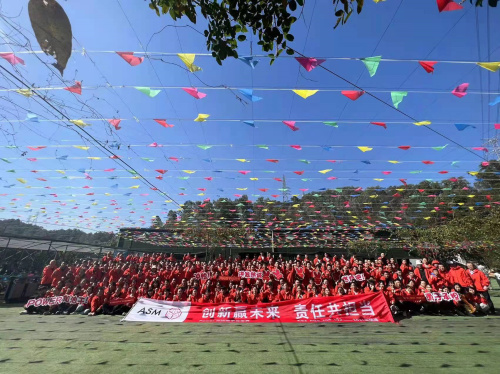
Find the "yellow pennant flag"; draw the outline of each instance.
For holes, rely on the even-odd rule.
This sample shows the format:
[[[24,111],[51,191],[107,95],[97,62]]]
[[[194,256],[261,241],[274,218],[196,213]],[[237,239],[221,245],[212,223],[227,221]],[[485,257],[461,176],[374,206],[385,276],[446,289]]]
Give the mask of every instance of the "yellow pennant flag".
[[[195,171],[191,170],[181,170],[186,173],[191,174],[195,173]]]
[[[87,159],[96,160],[100,160],[103,158],[99,157],[87,157]]]
[[[358,146],[360,147],[356,147],[363,152],[365,152],[373,150],[373,148],[364,146]]]
[[[195,56],[197,55],[193,54],[187,54],[181,53],[183,54],[177,54],[178,56],[183,62],[187,67],[190,72],[192,72],[201,71],[202,69],[194,64]]]
[[[29,89],[18,89],[14,91],[26,97],[30,97],[33,96],[34,92]]]
[[[474,207],[470,206],[469,207],[470,210],[474,210]]]
[[[245,159],[236,159],[237,161],[242,162],[251,162]]]
[[[299,207],[299,204],[294,204],[292,207],[296,208]]]
[[[18,181],[23,184],[26,184],[27,182],[25,179],[21,178],[17,178],[17,182]]]
[[[424,217],[425,220],[428,220],[432,217]]]
[[[133,186],[129,187],[131,189],[137,189],[141,186],[138,185]]]
[[[255,181],[259,180],[260,179],[253,177],[255,178],[250,178],[250,180]]]
[[[463,201],[462,203],[459,203],[457,204],[461,206],[464,205]]]
[[[236,188],[237,190],[244,191],[248,189],[249,188]]]
[[[91,126],[90,124],[86,123],[82,120],[70,120],[70,122],[82,128],[84,127]]]
[[[81,146],[73,145],[73,147],[79,149],[83,150],[87,150],[91,147],[85,146]]]
[[[418,126],[426,126],[431,124],[431,122],[429,121],[423,121],[419,122],[415,122],[414,124]]]
[[[65,171],[61,170],[56,170],[57,172],[61,174],[65,174]]]
[[[199,193],[198,196],[204,196],[206,194],[202,193]]]
[[[475,197],[475,195],[468,195],[469,198],[471,198]]]
[[[319,173],[325,174],[333,170],[331,169],[326,169],[324,170],[320,170]]]
[[[483,68],[492,72],[497,72],[500,68],[500,62],[479,62],[476,64]]]
[[[385,179],[378,178],[374,178],[375,181],[382,181]]]
[[[205,122],[206,120],[210,115],[206,114],[198,114],[197,118],[193,120],[196,122]]]
[[[467,173],[470,174],[472,176],[476,176],[478,173],[479,172],[471,171]]]
[[[291,90],[299,96],[305,99],[306,99],[311,96],[317,93],[319,91],[317,90]]]
[[[388,162],[393,164],[397,164],[402,163],[400,161],[390,160]]]

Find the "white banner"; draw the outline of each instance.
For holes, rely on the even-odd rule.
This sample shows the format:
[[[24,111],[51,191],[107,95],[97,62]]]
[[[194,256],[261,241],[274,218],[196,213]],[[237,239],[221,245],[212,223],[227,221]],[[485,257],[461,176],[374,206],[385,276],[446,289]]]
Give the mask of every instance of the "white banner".
[[[176,302],[159,300],[145,299],[139,299],[122,321],[158,322],[184,322],[189,312],[191,306],[191,302]]]

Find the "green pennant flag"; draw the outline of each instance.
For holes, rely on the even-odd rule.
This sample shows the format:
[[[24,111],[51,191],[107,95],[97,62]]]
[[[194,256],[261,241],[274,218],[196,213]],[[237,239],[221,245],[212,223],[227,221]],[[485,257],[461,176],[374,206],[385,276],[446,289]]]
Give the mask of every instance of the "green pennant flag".
[[[460,162],[461,161],[453,161],[451,164],[451,166],[454,166]]]
[[[213,146],[209,145],[197,145],[200,149],[207,150],[211,148]]]
[[[338,126],[337,122],[329,121],[327,122],[323,122],[325,125],[338,128]]]
[[[0,158],[1,160],[7,163],[12,163],[10,161],[5,158]]]
[[[185,180],[189,179],[189,177],[178,177],[178,179]]]
[[[310,164],[310,161],[304,159],[302,160],[298,160],[301,162],[306,164]]]
[[[147,157],[142,157],[140,158],[146,161],[153,162],[154,162],[154,159],[146,158]]]
[[[148,87],[133,87],[136,89],[152,98],[153,98],[158,95],[161,91],[162,90],[155,90]]]
[[[371,77],[373,77],[376,73],[382,56],[376,56],[372,57],[362,58],[361,60],[365,65]]]
[[[437,151],[440,151],[446,148],[448,144],[447,144],[443,146],[433,147],[431,148]]]
[[[265,145],[257,145],[257,147],[263,149],[267,149],[265,150],[269,149],[269,147]]]
[[[12,173],[13,173],[17,172],[13,169],[9,170],[6,171]]]
[[[404,91],[392,91],[391,94],[392,101],[395,108],[398,108],[399,105],[408,94],[408,92]]]
[[[414,171],[410,171],[411,174],[415,174],[422,173],[422,170],[418,170]]]

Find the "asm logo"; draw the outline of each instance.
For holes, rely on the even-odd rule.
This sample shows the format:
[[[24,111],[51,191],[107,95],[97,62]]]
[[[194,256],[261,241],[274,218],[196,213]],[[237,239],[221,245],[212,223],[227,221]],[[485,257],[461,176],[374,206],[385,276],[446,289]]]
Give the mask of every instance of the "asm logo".
[[[144,315],[151,315],[160,316],[161,314],[161,310],[159,309],[152,308],[148,308],[146,309],[145,307],[141,309],[136,313],[140,313]]]

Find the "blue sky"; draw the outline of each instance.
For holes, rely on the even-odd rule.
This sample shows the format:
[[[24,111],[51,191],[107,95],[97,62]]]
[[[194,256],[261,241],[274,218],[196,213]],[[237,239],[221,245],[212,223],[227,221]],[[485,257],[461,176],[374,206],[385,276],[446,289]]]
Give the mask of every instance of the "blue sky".
[[[495,156],[476,151],[471,153],[423,127],[414,125],[404,115],[366,95],[353,102],[334,90],[352,90],[351,86],[321,68],[307,72],[291,57],[280,58],[270,67],[268,58],[262,57],[254,70],[240,61],[228,58],[221,67],[209,56],[198,55],[194,63],[204,69],[194,74],[185,71],[175,53],[206,54],[204,37],[189,28],[167,28],[151,39],[152,35],[167,25],[187,26],[185,21],[174,23],[168,16],[158,17],[148,7],[146,2],[132,0],[106,1],[89,0],[84,2],[61,2],[72,24],[74,50],[64,75],[64,83],[33,55],[20,54],[27,66],[16,65],[18,72],[5,61],[0,61],[3,67],[40,87],[62,87],[82,80],[83,92],[79,97],[62,90],[47,91],[51,99],[63,106],[67,115],[74,119],[86,118],[92,126],[85,128],[96,138],[103,142],[120,144],[120,150],[112,149],[150,181],[178,202],[247,194],[252,199],[279,193],[282,184],[272,179],[285,175],[291,194],[300,194],[302,189],[336,188],[349,185],[365,187],[399,185],[401,177],[412,183],[428,178],[436,180],[453,176],[467,176],[483,159]],[[62,224],[90,229],[114,230],[121,225],[149,225],[150,217],[177,207],[149,189],[91,144],[86,144],[77,133],[61,126],[63,122],[4,122],[26,118],[27,111],[38,114],[40,119],[56,119],[56,115],[42,108],[33,100],[5,90],[0,94],[15,104],[1,101],[3,115],[0,154],[11,163],[0,162],[0,218],[17,217],[27,219],[38,214],[38,223],[54,229]],[[376,4],[368,0],[361,15],[353,15],[346,25],[333,30],[335,19],[331,1],[308,0],[303,15],[291,30],[296,39],[291,46],[307,56],[333,58],[344,57],[359,58],[379,55],[389,60],[500,61],[500,27],[497,9],[490,9],[488,26],[487,8],[476,9],[467,2],[461,11],[438,13],[435,1],[388,1]],[[409,91],[408,95],[399,106],[400,110],[420,121],[431,120],[433,129],[467,148],[482,146],[485,138],[496,136],[493,123],[499,123],[498,106],[487,106],[499,93],[499,76],[470,63],[437,63],[434,74],[428,74],[414,61],[382,61],[375,76],[370,77],[362,61],[327,59],[324,66],[391,104],[390,91]],[[23,27],[35,50],[41,50],[32,33],[26,5],[20,2],[7,2],[0,11]],[[144,51],[149,40],[148,51],[173,55],[155,55],[134,68],[111,51]],[[263,100],[242,104],[228,89],[210,89],[204,85],[252,89]],[[130,86],[170,87],[151,99]],[[240,56],[250,55],[252,42],[254,55],[262,55],[253,37],[239,48]],[[460,99],[451,94],[452,89],[464,82],[470,83],[468,95]],[[305,100],[293,93],[292,89],[325,89]],[[198,101],[179,88],[193,86],[208,95]],[[121,130],[116,131],[100,118],[122,118]],[[293,132],[282,124],[283,120],[295,121],[300,130]],[[5,52],[23,52],[22,47],[3,45],[0,49]],[[164,128],[154,122],[154,118],[165,119],[176,127]],[[209,121],[202,123],[192,121],[200,113],[210,114]],[[475,128],[458,131],[455,123],[473,124]],[[1,88],[14,89],[14,85],[1,77]],[[387,122],[387,130],[371,125],[370,121]],[[84,101],[96,111],[91,115],[81,107]],[[10,34],[10,26],[0,20],[2,32]],[[338,121],[338,128],[323,125],[322,121]],[[356,146],[371,146],[373,150],[364,154]],[[39,151],[30,151],[27,146],[49,146]],[[160,181],[156,169],[169,170]],[[256,129],[244,124],[244,120],[255,120]],[[89,145],[89,151],[77,149],[72,145]],[[408,152],[397,149],[401,145],[413,146]],[[442,152],[430,148],[449,144]],[[435,165],[423,165],[421,160],[433,160]],[[302,150],[291,149],[290,145],[302,145]],[[155,141],[164,147],[147,147]],[[207,151],[196,145],[213,145]],[[265,159],[279,159],[280,163],[269,163]],[[334,169],[325,175],[317,172],[326,169]],[[268,150],[258,148],[259,143],[267,145]],[[196,29],[203,31],[202,18]],[[55,158],[68,155],[64,162]],[[292,171],[305,171],[301,177]],[[40,53],[42,61],[51,60]],[[181,170],[197,171],[189,175]],[[270,188],[263,194],[258,188]],[[85,179],[84,170],[93,180]],[[237,171],[251,171],[245,176]],[[97,161],[86,157],[103,157]]]

